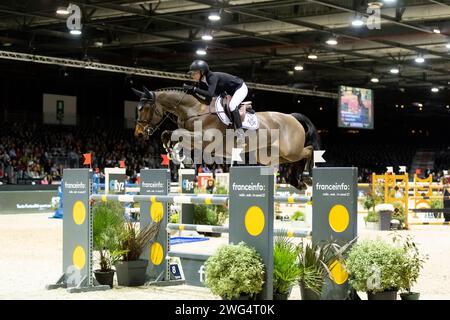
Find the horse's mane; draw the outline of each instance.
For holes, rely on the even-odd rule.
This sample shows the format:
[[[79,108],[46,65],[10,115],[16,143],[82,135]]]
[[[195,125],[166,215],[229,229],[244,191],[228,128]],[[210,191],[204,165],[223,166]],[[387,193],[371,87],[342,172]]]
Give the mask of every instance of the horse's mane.
[[[156,89],[155,92],[166,91],[175,91],[184,92],[184,91],[183,87],[168,87],[164,88]]]

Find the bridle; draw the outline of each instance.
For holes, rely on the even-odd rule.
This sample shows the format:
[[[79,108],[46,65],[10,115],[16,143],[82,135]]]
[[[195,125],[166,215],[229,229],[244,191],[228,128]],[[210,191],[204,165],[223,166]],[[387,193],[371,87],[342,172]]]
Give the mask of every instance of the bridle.
[[[154,115],[160,116],[162,119],[155,125],[152,124],[150,120],[142,120],[136,119],[136,126],[140,128],[146,137],[148,138],[154,134],[167,119],[170,119],[174,124],[178,123],[172,118],[170,113],[161,112],[156,106],[156,96],[155,94],[154,99],[142,98],[140,102],[137,107],[139,112],[144,107],[147,102],[150,108],[154,108],[150,118],[153,119]],[[183,99],[186,94],[185,91],[180,100],[176,103],[175,110],[179,106]],[[153,101],[152,103],[148,102]]]

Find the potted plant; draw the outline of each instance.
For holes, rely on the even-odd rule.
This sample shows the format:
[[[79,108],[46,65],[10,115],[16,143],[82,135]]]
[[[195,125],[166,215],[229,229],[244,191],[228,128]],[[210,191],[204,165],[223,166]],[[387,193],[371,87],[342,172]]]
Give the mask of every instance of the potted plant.
[[[123,216],[124,210],[120,203],[112,201],[110,202],[106,202],[96,203],[93,208],[93,244],[94,248],[99,254],[98,260],[100,269],[94,271],[95,278],[101,285],[109,285],[112,289],[113,285],[114,271],[112,267],[124,252],[123,250],[120,250],[120,238],[123,227]]]
[[[139,286],[144,284],[146,280],[146,272],[149,260],[139,259],[145,247],[150,244],[158,234],[160,223],[152,223],[148,225],[143,229],[139,229],[136,222],[129,220],[125,222],[124,229],[121,235],[120,244],[120,249],[124,252],[121,256],[121,260],[115,263],[118,285],[123,286]]]
[[[395,211],[393,204],[383,203],[381,204],[376,205],[375,210],[379,217],[379,220],[380,230],[385,231],[386,231],[390,230],[391,226],[391,222],[393,215]]]
[[[203,225],[211,225],[215,226],[219,225],[219,221],[218,216],[216,212],[212,206],[204,205],[195,205],[194,212],[194,217],[193,222],[194,224]],[[198,232],[200,233],[210,237],[220,237],[222,233],[212,232]]]
[[[299,247],[294,244],[287,237],[279,236],[275,238],[274,249],[274,262],[273,285],[273,300],[287,300],[293,285],[297,280],[300,273],[300,270],[297,265],[297,261],[299,252]]]
[[[366,225],[367,228],[373,230],[380,230],[379,221],[379,215],[373,211],[369,211],[367,216],[364,218]]]
[[[403,249],[406,257],[406,262],[403,269],[402,276],[403,283],[401,288],[405,290],[405,292],[401,293],[400,296],[402,300],[419,300],[420,293],[411,291],[413,284],[417,282],[420,272],[429,256],[420,254],[418,249],[411,236],[403,237],[397,234],[393,238],[393,242],[401,244]]]
[[[355,290],[367,292],[369,300],[396,300],[397,292],[402,286],[403,282],[402,277],[403,270],[406,263],[406,259],[403,248],[389,244],[380,240],[363,240],[355,245],[351,248],[345,263],[347,272],[349,273],[349,283]]]
[[[261,258],[254,248],[247,246],[243,241],[236,245],[231,244],[220,247],[216,251],[205,263],[205,285],[211,290],[213,294],[219,295],[223,299],[240,299],[240,300],[253,298],[262,291],[264,282],[265,268]]]
[[[309,243],[304,245],[303,240],[299,246],[298,262],[299,274],[298,280],[300,288],[302,300],[319,300],[325,281],[325,276],[327,272],[326,265],[324,262],[324,252],[319,245]]]

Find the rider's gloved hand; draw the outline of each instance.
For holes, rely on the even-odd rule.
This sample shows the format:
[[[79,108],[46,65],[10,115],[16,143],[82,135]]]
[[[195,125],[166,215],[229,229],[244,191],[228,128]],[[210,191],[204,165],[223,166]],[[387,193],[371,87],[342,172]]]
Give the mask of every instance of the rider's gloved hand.
[[[186,92],[191,93],[193,93],[195,89],[195,87],[191,85],[185,84],[183,84],[183,88]]]

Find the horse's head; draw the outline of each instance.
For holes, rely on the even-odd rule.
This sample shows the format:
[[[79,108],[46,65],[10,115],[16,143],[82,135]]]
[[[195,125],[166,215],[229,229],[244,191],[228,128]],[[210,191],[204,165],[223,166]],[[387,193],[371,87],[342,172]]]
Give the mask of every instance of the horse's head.
[[[135,136],[139,138],[143,138],[147,141],[156,130],[158,125],[161,121],[164,115],[163,111],[158,109],[156,103],[156,96],[155,92],[151,91],[144,87],[142,92],[133,88],[132,89],[135,94],[141,99],[137,106],[137,117],[135,131]]]

